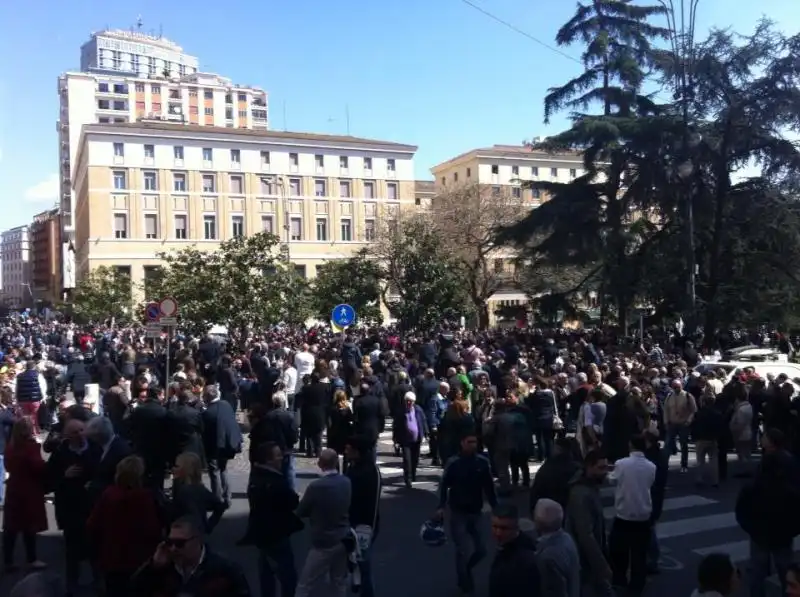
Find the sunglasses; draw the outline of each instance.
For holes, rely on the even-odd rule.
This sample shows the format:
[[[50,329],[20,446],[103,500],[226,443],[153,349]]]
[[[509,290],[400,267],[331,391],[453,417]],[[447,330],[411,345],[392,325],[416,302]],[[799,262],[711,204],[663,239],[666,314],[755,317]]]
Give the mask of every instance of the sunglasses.
[[[168,537],[164,540],[164,544],[169,547],[174,547],[178,549],[181,549],[186,546],[187,543],[193,539],[193,537],[185,538],[174,538]]]

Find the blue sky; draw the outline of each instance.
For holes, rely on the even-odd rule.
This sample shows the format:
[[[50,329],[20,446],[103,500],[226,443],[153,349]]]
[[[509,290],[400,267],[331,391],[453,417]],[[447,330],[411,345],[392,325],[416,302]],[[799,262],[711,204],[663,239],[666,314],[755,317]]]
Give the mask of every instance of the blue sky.
[[[33,215],[52,206],[56,198],[57,147],[55,123],[58,117],[57,75],[79,65],[79,47],[94,29],[131,27],[141,13],[145,30],[159,31],[199,58],[201,69],[222,74],[239,83],[262,86],[269,92],[271,125],[277,129],[345,134],[347,105],[350,113],[350,134],[417,144],[417,177],[430,178],[429,167],[463,151],[496,143],[513,144],[563,128],[564,120],[556,117],[548,129],[542,122],[542,98],[548,87],[560,84],[580,71],[579,64],[498,23],[459,0],[246,0],[235,3],[141,0],[132,4],[90,0],[32,0],[0,2],[0,209],[0,230],[29,222]],[[701,36],[713,25],[749,33],[760,16],[772,17],[787,34],[800,31],[800,14],[794,0],[701,0],[699,14]],[[557,28],[575,12],[572,0],[471,0],[476,4],[551,46]],[[580,47],[564,49],[568,55],[579,56]]]

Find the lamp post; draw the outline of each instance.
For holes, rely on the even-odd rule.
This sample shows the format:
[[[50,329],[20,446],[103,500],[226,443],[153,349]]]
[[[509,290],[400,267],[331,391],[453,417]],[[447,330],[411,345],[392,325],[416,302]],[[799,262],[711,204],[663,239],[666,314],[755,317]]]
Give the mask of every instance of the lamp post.
[[[692,175],[695,169],[691,158],[693,150],[703,140],[699,134],[690,130],[690,104],[693,97],[694,84],[695,46],[694,40],[697,18],[697,11],[700,0],[658,0],[665,12],[670,38],[670,47],[673,59],[672,71],[674,98],[680,105],[682,124],[682,139],[676,153],[679,157],[677,173],[685,192],[687,248],[687,266],[689,270],[687,289],[689,307],[686,319],[690,322],[689,330],[696,329],[697,322],[696,297],[696,279],[697,271],[694,226]]]
[[[267,176],[261,177],[261,181],[271,185],[276,185],[283,215],[283,221],[284,237],[282,245],[282,251],[285,255],[287,261],[291,266],[291,255],[290,251],[291,237],[289,213],[289,201],[285,189],[285,179],[281,176]]]

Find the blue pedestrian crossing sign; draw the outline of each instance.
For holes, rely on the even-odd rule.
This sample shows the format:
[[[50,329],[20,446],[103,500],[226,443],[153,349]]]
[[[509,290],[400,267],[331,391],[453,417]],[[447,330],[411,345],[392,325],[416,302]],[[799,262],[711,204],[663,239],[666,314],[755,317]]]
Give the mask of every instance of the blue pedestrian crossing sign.
[[[341,328],[345,328],[353,324],[356,316],[354,308],[350,305],[346,304],[339,304],[332,311],[331,318],[332,322],[337,326]]]

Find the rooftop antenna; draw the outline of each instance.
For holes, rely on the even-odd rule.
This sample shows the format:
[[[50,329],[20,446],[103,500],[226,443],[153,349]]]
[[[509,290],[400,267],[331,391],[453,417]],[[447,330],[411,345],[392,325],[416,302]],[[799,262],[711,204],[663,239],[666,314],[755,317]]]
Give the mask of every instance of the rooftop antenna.
[[[158,38],[161,39],[163,38],[163,26],[161,23],[159,26],[159,31]]]
[[[141,32],[143,25],[143,20],[141,15],[138,15],[136,23],[136,27],[139,32]]]

